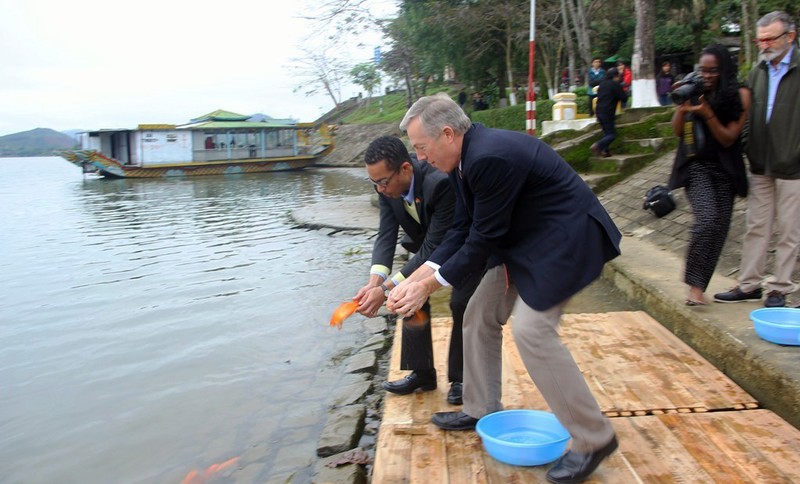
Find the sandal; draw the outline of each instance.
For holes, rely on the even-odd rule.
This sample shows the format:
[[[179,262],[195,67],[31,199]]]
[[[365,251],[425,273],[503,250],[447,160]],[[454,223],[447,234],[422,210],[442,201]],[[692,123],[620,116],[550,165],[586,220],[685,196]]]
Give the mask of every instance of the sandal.
[[[708,304],[707,302],[703,301],[699,301],[691,299],[686,299],[685,303],[686,305],[691,307],[696,306],[704,306]]]

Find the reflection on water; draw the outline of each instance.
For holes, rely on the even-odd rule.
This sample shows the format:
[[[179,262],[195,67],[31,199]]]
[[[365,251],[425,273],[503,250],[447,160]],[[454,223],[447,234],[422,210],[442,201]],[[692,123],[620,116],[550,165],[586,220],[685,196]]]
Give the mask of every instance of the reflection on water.
[[[78,169],[57,158],[0,159],[0,229],[2,233],[0,300],[0,461],[4,462],[1,482],[178,482],[190,471],[249,452],[258,480],[305,470],[313,458],[327,400],[341,373],[330,362],[331,356],[345,352],[364,337],[352,324],[339,333],[326,327],[332,309],[359,288],[368,269],[371,243],[366,237],[338,236],[289,228],[287,213],[299,204],[371,193],[360,171],[332,170],[174,180],[84,180]]]

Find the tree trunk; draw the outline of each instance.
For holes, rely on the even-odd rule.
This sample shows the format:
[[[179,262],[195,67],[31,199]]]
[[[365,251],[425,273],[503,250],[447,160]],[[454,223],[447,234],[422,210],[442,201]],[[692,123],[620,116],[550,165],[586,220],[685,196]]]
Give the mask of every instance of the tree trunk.
[[[570,34],[568,11],[566,4],[566,0],[561,0],[562,32],[567,53],[568,65],[568,71],[567,90],[573,84],[576,75],[575,54],[573,40]]]
[[[512,26],[510,20],[506,25],[505,62],[505,69],[507,73],[508,81],[508,85],[510,88],[509,105],[513,106],[517,104],[517,102],[513,77],[512,50],[513,43],[512,40]]]
[[[497,66],[498,70],[497,72],[498,102],[497,107],[507,107],[506,82],[505,76],[506,66],[506,62],[502,50],[499,46],[496,50],[497,58]]]
[[[586,71],[588,76],[588,68],[591,64],[592,59],[589,38],[589,32],[588,23],[586,18],[584,6],[582,1],[567,0],[570,14],[577,41],[579,55],[581,59],[582,65],[587,67]],[[587,78],[584,83],[589,83]],[[577,10],[575,4],[577,2]]]
[[[631,105],[633,108],[659,106],[656,90],[654,63],[655,5],[655,0],[635,0],[635,7],[636,23],[633,58],[631,67],[633,76],[632,91],[632,101]]]
[[[756,0],[741,0],[741,7],[742,16],[741,29],[741,42],[744,47],[744,59],[739,59],[741,67],[747,66],[748,68],[755,65],[754,51],[752,42],[754,33],[756,29],[755,24],[757,20],[754,17],[758,12]]]
[[[693,59],[697,60],[704,46],[702,38],[707,26],[704,22],[706,10],[706,5],[705,0],[692,0],[692,19],[691,23],[693,35]]]

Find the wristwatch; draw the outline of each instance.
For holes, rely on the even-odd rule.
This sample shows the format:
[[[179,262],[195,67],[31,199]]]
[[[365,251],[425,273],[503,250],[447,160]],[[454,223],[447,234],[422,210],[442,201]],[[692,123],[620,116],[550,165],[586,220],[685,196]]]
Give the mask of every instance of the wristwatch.
[[[382,283],[380,286],[384,293],[384,296],[388,298],[390,291],[390,289],[384,284],[386,283]]]

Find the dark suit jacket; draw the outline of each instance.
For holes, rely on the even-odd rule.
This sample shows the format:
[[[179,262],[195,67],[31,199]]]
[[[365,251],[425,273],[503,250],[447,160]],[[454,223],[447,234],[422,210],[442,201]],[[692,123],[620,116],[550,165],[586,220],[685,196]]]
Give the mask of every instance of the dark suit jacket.
[[[372,253],[372,265],[379,264],[391,268],[397,242],[399,227],[402,227],[411,244],[406,244],[404,238],[404,246],[415,254],[400,271],[406,278],[424,263],[436,247],[443,239],[452,222],[455,206],[455,195],[446,175],[425,162],[419,162],[413,154],[410,160],[414,168],[414,196],[420,221],[419,223],[406,211],[403,200],[390,198],[379,193],[380,222],[379,231]]]
[[[482,270],[493,255],[506,264],[508,272],[522,299],[532,308],[542,311],[566,300],[600,275],[604,263],[620,254],[619,245],[621,234],[593,192],[571,167],[550,147],[538,139],[522,133],[486,128],[479,124],[474,124],[465,135],[462,148],[461,177],[456,169],[449,175],[458,190],[454,227],[428,260],[442,265],[439,274],[456,288],[473,273]]]
[[[617,104],[619,102],[626,102],[628,97],[624,90],[622,85],[617,81],[613,79],[604,79],[599,85],[598,89],[597,104],[595,109],[595,113],[611,117],[615,116]]]

